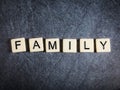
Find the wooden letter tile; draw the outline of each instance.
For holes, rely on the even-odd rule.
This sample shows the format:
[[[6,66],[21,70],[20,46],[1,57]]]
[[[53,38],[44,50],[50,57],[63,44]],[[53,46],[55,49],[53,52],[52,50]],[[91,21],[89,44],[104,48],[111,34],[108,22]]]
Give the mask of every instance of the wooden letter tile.
[[[51,39],[46,39],[46,52],[60,52],[60,39],[58,38],[49,38]]]
[[[70,53],[71,52],[76,53],[77,51],[77,39],[63,39],[63,52],[67,52]]]
[[[100,39],[96,39],[96,52],[111,52],[111,50],[110,39],[108,38],[102,38]]]
[[[94,52],[94,39],[93,39],[87,38],[89,39],[80,39],[80,52]]]
[[[14,39],[11,39],[11,44],[12,52],[14,53],[21,52],[25,52],[26,51],[26,47],[25,38],[18,38]]]
[[[43,38],[41,37],[39,38],[30,38],[29,41],[29,46],[30,52],[36,52],[43,51],[44,50],[43,43]]]

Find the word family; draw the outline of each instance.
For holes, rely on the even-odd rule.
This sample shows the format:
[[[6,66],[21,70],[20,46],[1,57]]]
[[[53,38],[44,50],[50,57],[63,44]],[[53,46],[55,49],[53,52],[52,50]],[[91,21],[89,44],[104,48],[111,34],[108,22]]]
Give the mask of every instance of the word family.
[[[59,38],[52,38],[44,39],[41,37],[37,38],[31,38],[27,41],[29,42],[28,44],[30,45],[26,45],[26,41],[25,38],[21,38],[11,39],[11,49],[13,53],[24,52],[26,52],[27,51],[26,46],[29,46],[29,51],[32,52],[43,52],[41,51],[48,52],[61,52],[70,53],[85,52],[111,52],[110,39],[108,38],[100,38],[96,39],[90,38],[84,38],[77,40],[79,39],[64,39],[60,40]]]

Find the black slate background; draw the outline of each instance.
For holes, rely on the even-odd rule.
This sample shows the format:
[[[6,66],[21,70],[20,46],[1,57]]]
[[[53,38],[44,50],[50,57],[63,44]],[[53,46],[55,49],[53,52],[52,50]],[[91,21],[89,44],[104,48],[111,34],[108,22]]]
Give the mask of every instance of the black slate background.
[[[0,90],[120,90],[120,31],[120,0],[0,0]],[[65,53],[49,53],[43,52],[31,53],[29,52],[13,54],[11,51],[10,43],[10,39],[15,38],[21,38],[19,37],[31,38],[35,37],[54,38],[78,38],[76,39],[83,38],[111,38],[111,45],[112,53],[77,53],[73,54]]]

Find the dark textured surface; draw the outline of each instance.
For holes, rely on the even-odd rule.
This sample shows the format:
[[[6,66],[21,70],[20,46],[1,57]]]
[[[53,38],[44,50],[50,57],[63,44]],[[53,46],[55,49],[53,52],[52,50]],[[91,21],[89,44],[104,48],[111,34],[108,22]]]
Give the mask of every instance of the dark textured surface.
[[[0,90],[119,90],[120,88],[120,29],[120,0],[0,0]],[[10,49],[10,38],[18,38],[23,37],[28,38],[37,37],[52,38],[50,37],[67,38],[97,38],[104,37],[111,38],[111,45],[112,53],[77,53],[73,54],[57,53],[44,53],[46,52],[30,53],[28,52],[15,54],[11,53]]]

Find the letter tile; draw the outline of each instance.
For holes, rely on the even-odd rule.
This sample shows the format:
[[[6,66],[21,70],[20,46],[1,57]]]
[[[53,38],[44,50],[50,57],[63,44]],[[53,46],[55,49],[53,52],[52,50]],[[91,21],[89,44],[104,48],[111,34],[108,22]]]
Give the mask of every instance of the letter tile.
[[[44,49],[43,42],[43,38],[41,37],[39,38],[30,38],[29,41],[29,48],[30,52],[37,52],[45,50]]]
[[[17,38],[15,39],[11,39],[11,45],[12,51],[13,53],[24,52],[26,51],[26,47],[25,38]]]
[[[96,39],[96,52],[111,52],[111,50],[110,39],[108,38],[99,38],[101,39]]]
[[[48,38],[50,39],[46,39],[46,52],[60,52],[60,39],[58,38]]]
[[[93,39],[87,38],[89,39],[80,39],[80,52],[94,52],[94,39]]]
[[[77,39],[63,39],[63,52],[70,53],[71,52],[72,53],[76,53],[77,51]]]

